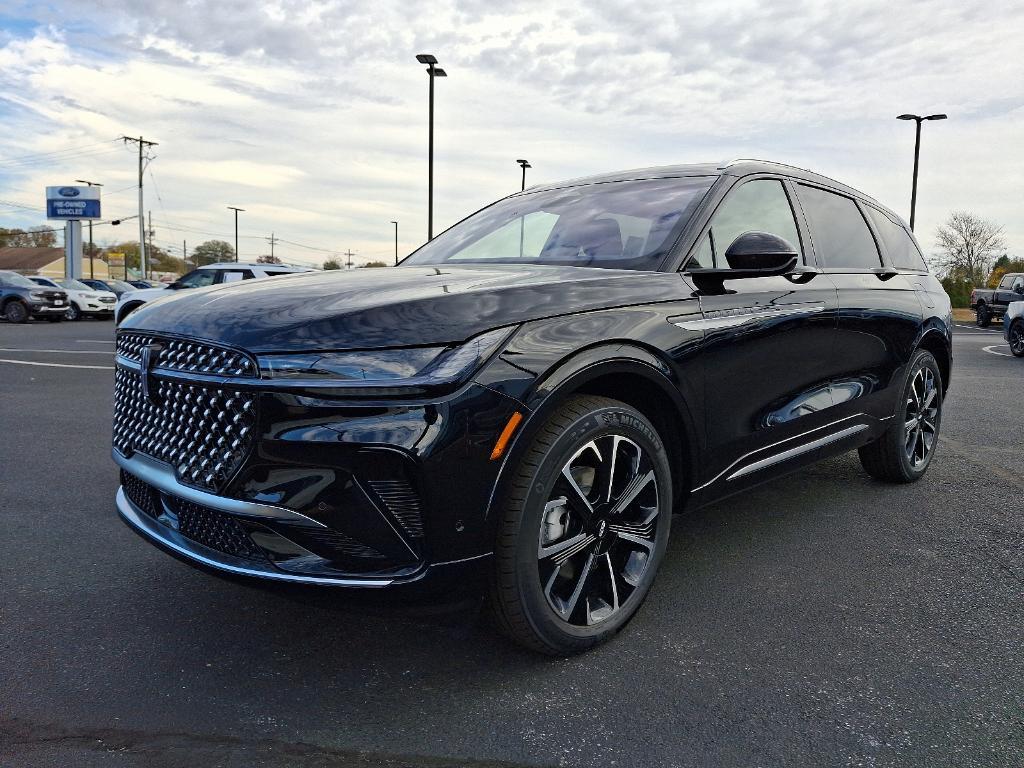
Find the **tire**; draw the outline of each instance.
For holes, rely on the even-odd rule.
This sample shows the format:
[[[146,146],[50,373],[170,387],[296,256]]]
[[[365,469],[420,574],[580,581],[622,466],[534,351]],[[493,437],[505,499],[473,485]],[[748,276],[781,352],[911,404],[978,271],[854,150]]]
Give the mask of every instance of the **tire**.
[[[65,319],[72,321],[77,321],[82,320],[83,314],[77,305],[73,302],[69,302],[69,306],[65,314]]]
[[[986,304],[983,302],[977,305],[976,316],[976,323],[978,327],[986,328],[989,327],[992,321],[992,315]]]
[[[27,323],[30,318],[30,310],[22,301],[14,300],[9,303],[5,309],[5,317],[8,322],[15,323]]]
[[[116,324],[120,324],[124,319],[137,309],[144,305],[141,303],[136,303],[134,304],[130,304],[125,307],[119,317],[115,316]]]
[[[1008,333],[1009,346],[1012,354],[1016,357],[1024,357],[1024,320],[1016,319],[1011,323]]]
[[[671,521],[672,499],[671,471],[664,443],[650,422],[638,410],[618,401],[596,396],[572,396],[536,432],[506,481],[488,593],[488,608],[498,628],[524,647],[554,656],[580,653],[608,640],[631,620],[647,595],[667,545]]]
[[[867,473],[876,479],[896,483],[912,483],[923,477],[934,455],[941,425],[943,399],[941,374],[934,356],[929,351],[919,350],[913,358],[905,380],[899,405],[891,426],[880,438],[858,449],[860,460]]]

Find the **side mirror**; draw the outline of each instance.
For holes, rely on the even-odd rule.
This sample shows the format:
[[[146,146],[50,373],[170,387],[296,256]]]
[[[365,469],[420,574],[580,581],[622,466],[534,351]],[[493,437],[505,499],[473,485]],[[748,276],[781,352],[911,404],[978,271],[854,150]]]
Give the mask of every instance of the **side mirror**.
[[[724,282],[728,280],[775,276],[786,276],[796,283],[806,283],[819,273],[817,269],[799,265],[799,251],[785,239],[769,233],[752,231],[739,235],[730,245],[725,254],[729,268],[693,269],[687,271],[700,291],[707,294],[720,294],[724,292]]]
[[[1013,287],[1014,292],[1020,295],[1024,295],[1024,284],[1018,284]]]

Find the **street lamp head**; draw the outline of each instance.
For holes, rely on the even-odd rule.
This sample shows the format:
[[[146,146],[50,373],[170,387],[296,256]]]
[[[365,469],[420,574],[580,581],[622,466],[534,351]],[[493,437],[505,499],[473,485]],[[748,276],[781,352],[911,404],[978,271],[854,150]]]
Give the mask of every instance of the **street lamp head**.
[[[444,69],[440,68],[432,68],[431,72],[434,77],[446,77],[447,75]]]
[[[525,169],[526,168],[532,168],[532,167],[528,161],[524,159],[517,159],[516,161],[519,165]]]
[[[917,116],[912,114],[902,114],[898,116],[897,115],[897,119],[902,120],[914,120],[921,119]]]
[[[89,186],[96,186],[100,187],[104,184],[80,179],[75,179],[76,183],[85,184]]]
[[[947,119],[947,114],[935,114],[927,116],[923,119],[928,120],[943,120]]]
[[[397,225],[400,222],[392,220],[390,223]]]
[[[417,54],[416,57],[417,61],[423,64],[436,64],[437,62],[436,57],[430,54]]]

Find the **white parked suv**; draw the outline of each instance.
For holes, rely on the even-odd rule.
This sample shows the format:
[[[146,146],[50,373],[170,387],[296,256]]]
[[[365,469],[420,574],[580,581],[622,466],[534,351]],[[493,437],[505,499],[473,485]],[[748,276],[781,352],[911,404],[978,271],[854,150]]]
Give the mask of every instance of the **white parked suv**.
[[[113,316],[117,297],[113,292],[95,289],[77,280],[65,278],[51,278],[40,276],[30,276],[31,281],[43,286],[65,291],[68,296],[69,305],[66,314],[67,320],[78,320],[84,317],[94,317],[108,319]]]
[[[116,322],[120,323],[126,316],[145,303],[169,295],[169,291],[204,287],[249,279],[272,277],[315,270],[311,267],[278,264],[224,262],[200,266],[177,280],[163,287],[137,290],[123,293],[117,301],[115,316]]]

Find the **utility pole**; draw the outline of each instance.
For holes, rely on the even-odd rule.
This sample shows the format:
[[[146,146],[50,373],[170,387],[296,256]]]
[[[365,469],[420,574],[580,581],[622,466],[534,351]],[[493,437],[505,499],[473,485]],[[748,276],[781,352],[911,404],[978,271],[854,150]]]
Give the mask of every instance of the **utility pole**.
[[[263,238],[270,243],[270,251],[271,263],[276,263],[273,261],[274,257],[274,248],[275,244],[278,239],[275,237],[275,233],[272,232],[272,235],[268,238]]]
[[[398,266],[399,262],[398,247],[398,221],[391,221],[392,224],[394,224],[395,232],[395,266]]]
[[[187,242],[183,239],[183,268],[187,270]]]
[[[227,206],[228,209],[234,211],[235,241],[235,262],[237,263],[239,260],[238,225],[238,213],[246,210],[232,206]]]
[[[147,228],[148,242],[147,251],[151,253],[153,248],[152,243],[152,239],[155,233],[152,227],[152,222],[151,211],[148,211],[148,230]],[[150,279],[152,272],[151,267],[147,272],[143,273],[142,278],[144,280]],[[147,261],[147,267],[151,266]]]
[[[94,257],[93,250],[93,223],[90,219],[88,223],[89,239],[89,253],[90,279],[94,279],[94,268],[93,261]],[[85,180],[77,179],[75,183],[83,183],[91,187],[94,186],[102,187],[104,184]]]
[[[352,270],[352,256],[355,255],[349,248],[344,254],[347,258],[347,269]]]
[[[145,220],[143,214],[144,209],[143,188],[144,156],[145,148],[158,145],[158,143],[144,140],[142,136],[136,138],[122,135],[122,139],[125,143],[132,142],[137,142],[139,151],[138,158],[138,187],[139,229],[140,269],[143,279],[147,272],[147,266],[145,246]],[[127,260],[124,268],[127,270]]]

